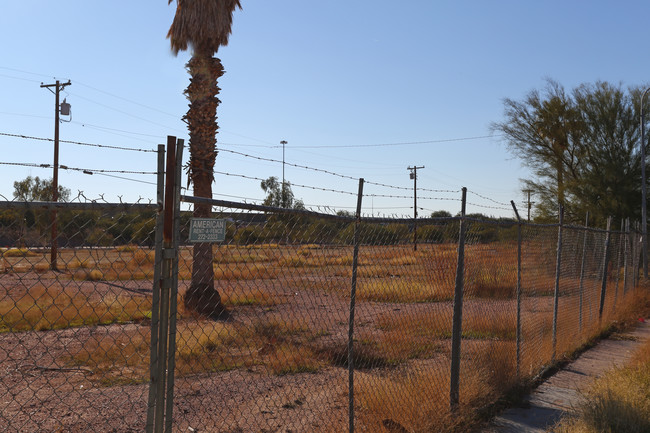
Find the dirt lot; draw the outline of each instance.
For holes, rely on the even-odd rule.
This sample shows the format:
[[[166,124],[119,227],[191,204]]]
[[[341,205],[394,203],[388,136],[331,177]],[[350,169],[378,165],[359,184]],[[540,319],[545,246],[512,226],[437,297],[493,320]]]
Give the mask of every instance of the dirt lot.
[[[348,374],[345,360],[348,325],[350,274],[334,260],[348,251],[302,254],[301,264],[285,252],[278,258],[267,252],[260,268],[260,255],[250,258],[232,257],[217,267],[217,285],[232,315],[227,322],[205,321],[182,313],[178,325],[177,376],[175,385],[173,432],[290,432],[309,431],[338,432],[347,430]],[[150,319],[136,311],[134,320],[114,319],[89,325],[0,333],[0,430],[11,432],[143,432],[147,417]],[[414,261],[402,260],[403,250],[377,261],[366,256],[357,305],[355,327],[355,349],[358,361],[356,389],[357,431],[391,432],[391,426],[400,425],[412,432],[424,428],[422,419],[433,418],[432,414],[447,411],[449,390],[448,381],[452,303],[449,295],[419,293],[418,278],[433,278],[422,263],[430,258],[422,251]],[[87,272],[79,278],[79,267],[61,272],[25,270],[0,274],[0,304],[31,296],[35,310],[59,308],[60,315],[70,315],[65,302],[80,310],[82,305],[135,302],[149,307],[152,280],[119,278],[130,262],[129,257],[113,257],[100,267],[104,277],[94,280]],[[467,379],[461,389],[463,404],[496,395],[499,378],[514,376],[514,319],[517,307],[514,298],[468,298],[464,307],[463,373]],[[530,318],[523,331],[531,345],[522,354],[531,370],[538,365],[549,330],[548,319],[552,309],[552,297],[527,297],[522,314]],[[44,303],[45,294],[67,298],[61,303]],[[408,296],[409,302],[384,300],[386,289],[390,296]],[[326,266],[313,266],[304,260],[321,260]],[[189,282],[181,279],[179,289],[181,297]],[[419,296],[439,296],[435,301],[421,301]],[[561,305],[575,305],[575,299],[566,298]],[[592,307],[595,296],[590,295],[585,306]],[[395,285],[402,287],[397,295],[390,291]],[[485,374],[494,374],[494,379],[485,379]]]

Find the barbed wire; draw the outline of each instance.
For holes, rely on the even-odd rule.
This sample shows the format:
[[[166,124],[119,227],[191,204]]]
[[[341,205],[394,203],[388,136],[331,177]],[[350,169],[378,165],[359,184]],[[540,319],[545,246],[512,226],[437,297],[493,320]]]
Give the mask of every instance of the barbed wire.
[[[98,144],[67,140],[59,140],[60,143],[65,143],[86,146],[101,148],[105,148],[117,150],[134,151],[150,153],[154,153],[158,151],[151,149],[134,148],[115,146]],[[50,138],[30,136],[21,134],[16,134],[0,132],[0,136],[4,136],[16,138],[27,139],[42,141],[54,142],[54,139]]]
[[[132,171],[124,170],[117,170],[95,169],[72,167],[65,165],[60,164],[58,168],[65,170],[77,171],[82,172],[90,175],[98,173],[109,173],[128,174],[132,174],[153,175],[158,173],[156,172]],[[52,164],[23,163],[12,162],[0,162],[0,165],[17,166],[29,167],[36,168],[53,168]]]
[[[484,205],[473,203],[467,202],[467,205],[470,206],[474,206],[482,208],[498,210],[503,210],[507,211],[512,210],[512,208],[502,207],[498,207],[494,206]]]
[[[220,151],[238,155],[262,161],[285,164],[294,167],[319,172],[346,179],[358,181],[358,178],[338,173],[332,171],[304,165],[284,162],[280,160],[252,155],[245,153],[227,149],[220,149]],[[59,140],[60,142],[78,145],[119,150],[153,153],[158,151],[151,149],[134,148],[99,144],[68,140]],[[95,173],[145,174],[155,174],[155,172],[146,172],[103,170],[98,169],[94,170],[68,167],[61,165],[60,167],[64,169],[82,171],[91,171]],[[483,199],[504,207],[497,207],[474,204],[475,206],[492,209],[505,210],[509,210],[508,204],[493,199],[473,191],[467,191]],[[32,136],[0,132],[0,136],[5,136],[24,139],[53,142],[54,140],[50,138]],[[330,192],[341,193],[349,195],[356,195],[356,193],[352,192],[298,184],[293,184],[294,186],[299,187]],[[392,189],[407,191],[412,191],[411,187],[404,187],[366,180],[366,184]],[[437,193],[458,193],[460,190],[445,190],[439,189],[417,188],[417,191]],[[261,181],[265,180],[256,177],[215,171],[215,173]],[[20,165],[34,167],[50,168],[52,165],[37,164],[11,163],[0,163],[4,165]],[[374,194],[369,194],[365,197],[402,198],[411,198],[406,196]],[[457,201],[460,199],[453,199],[438,197],[418,197],[422,199],[441,200],[450,200]]]
[[[270,162],[288,165],[289,166],[323,173],[351,180],[358,181],[359,179],[355,177],[338,173],[323,169],[297,164],[287,162],[275,159],[256,156],[228,149],[220,149],[219,151],[235,154],[249,158]],[[364,183],[367,185],[371,185],[394,189],[410,191],[413,189],[409,187],[404,187],[375,182],[364,179]],[[417,188],[418,191],[422,191],[438,193],[458,193],[460,190],[441,190],[433,189]]]
[[[473,191],[468,190],[467,192],[475,195],[481,198],[489,201],[502,206],[509,206],[510,204],[508,203],[500,202],[490,198],[482,195]]]
[[[225,152],[235,154],[249,158],[269,162],[279,163],[294,167],[299,168],[320,172],[347,179],[358,181],[358,178],[333,172],[328,170],[321,169],[292,163],[284,162],[283,161],[270,158],[266,158],[252,155],[241,152],[236,151],[227,149],[221,149],[218,151]]]
[[[338,190],[331,189],[320,187],[298,184],[290,183],[291,187],[298,187],[329,192],[333,192],[338,193],[350,195],[357,195],[357,193],[353,192]],[[243,178],[253,180],[260,181],[264,181],[266,180],[261,178],[240,174],[235,174],[226,172],[216,171],[213,173],[223,175]]]

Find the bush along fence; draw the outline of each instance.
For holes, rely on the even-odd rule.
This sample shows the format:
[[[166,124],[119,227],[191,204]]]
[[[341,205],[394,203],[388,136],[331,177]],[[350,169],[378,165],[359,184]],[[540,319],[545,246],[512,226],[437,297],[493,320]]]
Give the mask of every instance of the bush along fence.
[[[360,179],[356,215],[349,216],[182,196],[175,180],[180,177],[182,141],[170,138],[167,149],[159,148],[157,200],[154,204],[111,204],[102,202],[46,203],[0,202],[0,367],[0,425],[3,431],[191,432],[340,431],[411,432],[465,430],[481,410],[585,343],[614,321],[629,314],[638,298],[640,243],[639,232],[626,221],[619,230],[566,225],[561,214],[558,224],[538,225],[520,221],[485,221],[465,216],[464,196],[458,217],[413,219],[362,217],[363,183]],[[211,219],[195,219],[187,209],[205,205],[212,209]],[[56,266],[52,266],[52,213],[57,210]]]

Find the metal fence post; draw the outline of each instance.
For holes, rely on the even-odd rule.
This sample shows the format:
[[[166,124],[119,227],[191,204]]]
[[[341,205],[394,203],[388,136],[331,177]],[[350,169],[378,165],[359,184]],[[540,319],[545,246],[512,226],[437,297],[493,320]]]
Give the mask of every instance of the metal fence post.
[[[355,229],[354,234],[354,244],[352,270],[349,322],[348,337],[348,373],[349,387],[348,391],[349,413],[349,433],[354,433],[354,354],[353,350],[354,334],[354,319],[356,296],[356,290],[359,248],[360,238],[361,210],[364,180],[362,177],[359,181],[359,185],[357,201]]]
[[[522,222],[514,201],[511,199],[511,204],[515,213],[518,222],[517,239],[517,275],[516,298],[517,305],[516,310],[516,374],[519,379],[520,376],[520,363],[521,341],[521,279],[522,267],[521,263],[522,245]]]
[[[168,371],[165,423],[165,433],[171,433],[172,429],[174,393],[176,338],[177,306],[178,282],[178,255],[180,240],[180,182],[182,171],[182,157],[184,140],[178,139],[176,143],[175,165],[175,177],[173,197],[173,225],[172,248],[174,252],[174,256],[172,260],[170,298],[169,333],[169,345],[167,357]]]
[[[583,245],[582,254],[580,275],[579,290],[579,332],[582,333],[583,321],[583,310],[584,288],[584,280],[586,260],[587,241],[588,231],[589,212],[586,212],[585,223],[585,227],[583,241]]]
[[[634,274],[634,288],[639,287],[639,275],[641,264],[640,256],[639,245],[642,241],[639,237],[639,223],[638,221],[634,223],[634,234],[632,237],[634,238],[634,242],[632,245],[633,256],[632,261],[633,265],[632,266]]]
[[[621,242],[624,235],[624,220],[621,220],[621,229],[618,238],[617,260],[616,271],[616,275],[615,282],[616,280],[613,305],[613,309],[615,310],[617,301],[619,286],[620,277],[621,257],[621,249],[623,242]]]
[[[462,307],[463,301],[464,267],[465,228],[466,198],[467,188],[462,187],[462,198],[461,215],[459,225],[459,237],[458,252],[453,309],[452,336],[451,368],[450,377],[450,408],[453,413],[457,410],[459,403],[459,387],[460,365],[460,358],[462,331]]]
[[[554,292],[553,326],[552,331],[552,353],[551,362],[555,361],[557,346],[557,329],[558,315],[559,295],[561,267],[563,229],[564,219],[564,207],[560,204],[559,211],[559,216],[558,239],[557,245],[556,270]]]
[[[610,234],[612,218],[613,217],[609,216],[607,222],[607,229],[605,243],[605,253],[603,261],[603,270],[601,288],[600,298],[599,315],[599,320],[601,320],[603,312],[605,300],[608,273],[608,269],[610,242]]]
[[[157,211],[155,233],[155,250],[153,287],[150,344],[150,380],[146,432],[149,433],[153,432],[155,407],[157,384],[160,379],[158,368],[158,339],[160,312],[160,294],[158,282],[162,271],[161,267],[162,263],[163,225],[164,178],[165,162],[165,145],[158,145],[157,188]]]
[[[158,336],[159,340],[158,351],[158,368],[159,380],[157,384],[154,423],[154,433],[162,433],[164,427],[167,362],[169,328],[170,308],[170,296],[172,281],[173,260],[176,254],[173,249],[173,231],[174,223],[173,219],[176,164],[176,138],[168,135],[167,142],[166,175],[164,210],[163,239],[162,257],[163,259],[161,276],[158,282],[161,294],[160,305],[160,323]]]
[[[628,277],[629,255],[630,255],[628,246],[629,242],[630,230],[630,222],[628,217],[625,221],[624,240],[624,260],[623,283],[623,293],[625,297],[627,291],[628,283]]]

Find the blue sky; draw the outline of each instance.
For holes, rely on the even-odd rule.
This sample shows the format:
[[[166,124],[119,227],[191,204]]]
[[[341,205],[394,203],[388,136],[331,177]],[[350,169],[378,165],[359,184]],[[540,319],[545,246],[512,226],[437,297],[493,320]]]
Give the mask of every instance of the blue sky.
[[[648,84],[650,56],[644,54],[650,3],[639,1],[441,1],[329,0],[325,2],[290,0],[242,0],[243,10],[236,12],[230,44],[218,52],[227,72],[220,81],[220,94],[217,172],[213,189],[217,198],[260,202],[264,196],[258,179],[282,175],[282,140],[287,140],[285,174],[296,195],[308,205],[354,210],[358,177],[366,178],[364,214],[411,215],[413,202],[408,166],[425,166],[418,173],[420,216],[442,209],[458,213],[461,186],[468,187],[468,211],[510,217],[509,200],[514,199],[523,210],[520,179],[529,173],[507,150],[500,136],[491,137],[490,124],[503,118],[503,98],[522,99],[530,90],[543,87],[547,77],[556,80],[569,89],[581,83],[604,80],[629,86]],[[172,54],[165,36],[176,8],[165,1],[35,1],[3,2],[0,21],[3,43],[0,72],[3,95],[0,101],[0,163],[52,164],[53,143],[12,137],[5,134],[53,138],[54,95],[39,85],[59,79],[73,82],[62,94],[72,106],[72,122],[61,124],[60,139],[111,146],[153,149],[170,134],[187,139],[186,127],[180,120],[188,106],[182,92],[189,82],[184,66],[190,53]],[[154,175],[131,173],[108,173],[122,178],[60,170],[60,184],[88,197],[130,201],[155,197]],[[60,163],[71,167],[132,172],[154,172],[156,165],[155,154],[61,143]],[[52,169],[1,165],[0,194],[11,199],[14,181],[29,175],[50,178]],[[306,166],[342,175],[338,176],[294,166]]]

